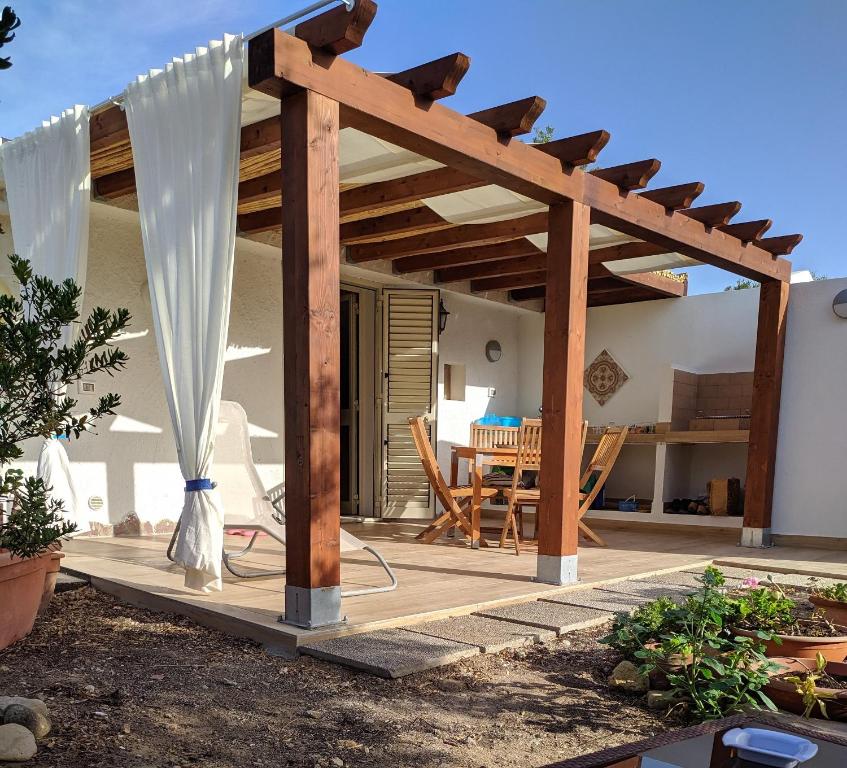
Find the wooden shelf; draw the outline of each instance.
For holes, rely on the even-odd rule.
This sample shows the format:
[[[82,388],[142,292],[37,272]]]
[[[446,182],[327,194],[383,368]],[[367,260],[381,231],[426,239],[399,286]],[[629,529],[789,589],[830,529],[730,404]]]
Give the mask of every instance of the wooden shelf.
[[[643,445],[674,444],[688,445],[745,443],[749,442],[749,430],[706,430],[702,431],[675,431],[660,433],[630,433],[626,439],[626,444]],[[589,434],[585,443],[594,445],[599,443],[600,436]]]
[[[690,515],[659,513],[631,513],[609,510],[590,510],[585,514],[586,519],[603,520],[615,522],[626,522],[648,524],[690,526],[711,528],[740,529],[743,525],[743,518],[735,516]]]

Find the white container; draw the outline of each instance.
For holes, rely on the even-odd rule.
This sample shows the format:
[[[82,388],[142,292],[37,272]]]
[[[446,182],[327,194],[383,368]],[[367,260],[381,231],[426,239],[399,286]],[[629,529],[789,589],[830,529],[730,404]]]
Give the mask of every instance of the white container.
[[[800,763],[814,757],[818,750],[817,745],[806,739],[789,733],[755,728],[735,728],[723,735],[723,744],[738,750],[739,757],[748,761],[776,768],[794,768]]]

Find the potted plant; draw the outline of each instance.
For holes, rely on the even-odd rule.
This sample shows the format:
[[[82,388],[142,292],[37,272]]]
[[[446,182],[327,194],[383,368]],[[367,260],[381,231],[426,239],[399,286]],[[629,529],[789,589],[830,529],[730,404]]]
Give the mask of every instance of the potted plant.
[[[832,622],[839,625],[847,626],[847,583],[838,583],[827,587],[817,587],[812,590],[809,600],[818,609]]]
[[[819,653],[815,659],[779,657],[773,659],[777,667],[764,689],[767,694],[780,708],[805,717],[821,717],[834,720],[847,721],[847,663],[828,661]]]
[[[771,633],[772,637],[766,640],[765,654],[770,657],[785,656],[803,658],[815,658],[819,652],[829,661],[843,661],[847,653],[847,627],[834,624],[818,611],[807,613],[776,584],[770,582],[766,585],[752,588],[733,600],[736,613],[734,624],[735,631],[741,636],[754,637],[763,632]]]
[[[23,457],[23,442],[36,438],[78,438],[102,417],[112,414],[121,401],[117,394],[106,394],[84,415],[73,414],[78,402],[67,395],[68,387],[83,378],[105,372],[111,375],[125,366],[128,356],[110,343],[127,327],[131,316],[125,308],[112,311],[97,307],[81,325],[73,343],[63,344],[64,329],[78,321],[81,290],[71,279],[58,284],[33,274],[30,263],[13,255],[10,259],[13,274],[20,285],[20,297],[0,293],[0,499],[5,499],[0,517],[0,650],[30,632],[39,608],[48,603],[59,562],[61,541],[75,530],[75,524],[64,519],[63,502],[50,498],[50,490],[39,477],[25,477],[21,470],[9,466]]]
[[[664,597],[641,606],[630,616],[619,614],[616,618],[611,633],[600,641],[615,648],[629,658],[642,661],[641,673],[648,673],[651,689],[670,689],[661,699],[686,712],[695,720],[707,720],[726,716],[748,708],[775,707],[762,689],[768,679],[771,663],[763,654],[762,638],[739,637],[728,629],[734,616],[734,604],[724,591],[725,579],[718,569],[708,568],[702,580],[703,586],[679,605]]]

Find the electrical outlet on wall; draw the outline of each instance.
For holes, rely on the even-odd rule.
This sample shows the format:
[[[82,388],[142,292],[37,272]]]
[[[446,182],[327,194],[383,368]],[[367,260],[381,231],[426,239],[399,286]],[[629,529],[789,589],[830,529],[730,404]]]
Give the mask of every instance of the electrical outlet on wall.
[[[96,389],[94,381],[87,381],[80,380],[78,383],[78,394],[94,394]]]

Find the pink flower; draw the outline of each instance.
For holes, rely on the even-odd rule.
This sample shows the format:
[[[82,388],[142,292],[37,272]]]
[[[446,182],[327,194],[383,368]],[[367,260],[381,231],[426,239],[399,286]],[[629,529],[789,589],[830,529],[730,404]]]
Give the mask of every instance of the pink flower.
[[[760,583],[758,579],[754,577],[748,577],[743,580],[741,586],[746,589],[750,589],[758,587]]]

